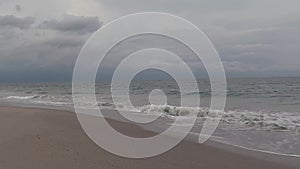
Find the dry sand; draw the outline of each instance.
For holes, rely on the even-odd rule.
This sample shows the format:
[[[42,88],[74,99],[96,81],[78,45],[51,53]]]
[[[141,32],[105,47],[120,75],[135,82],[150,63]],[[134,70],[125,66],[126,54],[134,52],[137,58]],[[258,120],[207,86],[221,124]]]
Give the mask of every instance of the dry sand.
[[[76,117],[75,113],[65,111],[33,108],[24,108],[0,107],[0,169],[285,169],[300,168],[300,163],[298,158],[290,158],[253,152],[234,148],[230,150],[221,148],[217,148],[208,144],[200,145],[184,141],[168,152],[154,158],[142,159],[128,159],[115,156],[103,150],[92,142],[83,131]],[[142,137],[148,135],[153,135],[153,133],[133,125],[116,121],[110,121],[115,127],[123,129],[123,132],[129,132]],[[222,145],[218,145],[217,147],[222,147]]]

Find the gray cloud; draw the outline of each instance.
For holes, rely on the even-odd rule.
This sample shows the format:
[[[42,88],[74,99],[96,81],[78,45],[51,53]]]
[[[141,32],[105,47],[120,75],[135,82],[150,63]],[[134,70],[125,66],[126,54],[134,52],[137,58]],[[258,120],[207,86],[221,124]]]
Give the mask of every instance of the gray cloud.
[[[31,26],[30,29],[9,29],[13,24],[7,25],[7,24],[0,26],[0,60],[1,58],[0,67],[0,71],[5,73],[0,73],[1,79],[9,79],[9,81],[29,81],[33,80],[37,81],[46,79],[43,75],[52,77],[48,80],[55,80],[55,73],[60,81],[65,78],[68,81],[72,75],[73,66],[81,48],[93,31],[97,30],[100,26],[100,22],[97,17],[81,17],[67,15],[61,20],[50,19],[55,23],[47,28],[45,27],[45,22],[42,21],[34,23],[35,26]],[[6,77],[5,75],[9,76],[13,74],[16,75],[21,73],[23,77],[16,76],[12,77]],[[20,28],[25,28],[25,26],[18,25]],[[8,18],[17,18],[15,15]],[[17,27],[15,23],[13,27]]]
[[[19,5],[15,5],[15,9],[17,12],[21,12],[22,10],[21,6]]]
[[[5,0],[0,2],[0,77],[0,81],[4,75],[16,75],[10,78],[18,78],[18,73],[22,73],[23,78],[27,76],[40,78],[44,75],[50,75],[54,78],[57,73],[70,76],[77,56],[82,46],[92,33],[98,29],[102,24],[99,19],[107,21],[131,13],[149,11],[157,11],[171,13],[188,19],[204,31],[212,41],[220,55],[225,67],[228,76],[287,76],[300,74],[300,22],[299,1],[289,0],[285,1],[277,0],[258,0],[247,1],[233,0],[224,1],[198,0],[189,0],[185,1],[177,0],[130,0],[126,1],[114,0],[92,0],[71,2],[58,0],[48,1],[39,1],[35,0],[21,1]],[[141,42],[130,41],[132,47],[138,47]],[[191,60],[195,70],[199,69],[199,64]],[[122,49],[116,53],[121,56],[128,49]],[[180,48],[174,47],[180,52],[187,53]],[[19,4],[20,12],[15,4]]]
[[[103,4],[109,7],[113,10],[121,11],[121,14],[128,14],[136,12],[153,11],[168,12],[185,18],[191,21],[204,31],[212,41],[220,55],[221,59],[224,63],[226,72],[229,76],[268,76],[270,75],[277,76],[289,74],[294,75],[296,71],[300,75],[300,60],[299,56],[300,50],[300,25],[299,19],[300,13],[298,8],[300,1],[288,0],[287,1],[273,0],[271,4],[269,0],[259,0],[245,1],[231,0],[227,1],[193,0],[182,1],[176,0],[156,0],[152,1],[142,0],[129,0],[125,2],[121,2],[117,0],[98,0],[99,4]],[[280,5],[280,9],[275,7]]]
[[[0,27],[13,27],[21,29],[26,29],[30,28],[30,27],[35,21],[36,20],[32,17],[17,17],[13,15],[7,15],[5,16],[0,16]]]
[[[98,17],[87,17],[81,16],[65,15],[61,20],[53,19],[48,21],[44,21],[41,26],[41,28],[48,29],[50,29],[65,32],[85,33],[91,33],[95,31],[100,28],[102,24],[99,20]]]

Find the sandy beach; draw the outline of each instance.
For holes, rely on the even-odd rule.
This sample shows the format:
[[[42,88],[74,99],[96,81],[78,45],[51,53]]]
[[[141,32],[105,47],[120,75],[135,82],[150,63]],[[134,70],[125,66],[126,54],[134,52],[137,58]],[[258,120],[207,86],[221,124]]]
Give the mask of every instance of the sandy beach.
[[[213,146],[208,143],[201,145],[185,141],[181,143],[173,149],[157,157],[145,159],[128,159],[115,156],[103,150],[91,141],[83,131],[76,117],[75,113],[66,111],[45,109],[31,108],[0,107],[0,169],[17,169],[21,168],[40,169],[134,169],[288,169],[299,168],[300,164],[299,159],[290,157],[284,157],[234,148],[229,151],[227,148],[219,148],[223,145]],[[141,137],[154,134],[134,125],[111,120],[110,123],[133,135]]]

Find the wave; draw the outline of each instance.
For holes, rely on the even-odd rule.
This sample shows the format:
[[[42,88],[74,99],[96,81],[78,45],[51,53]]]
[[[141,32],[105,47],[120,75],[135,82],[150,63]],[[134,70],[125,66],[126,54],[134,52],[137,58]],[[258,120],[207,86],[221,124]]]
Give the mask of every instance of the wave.
[[[4,98],[9,99],[16,99],[20,100],[33,99],[41,97],[40,95],[33,95],[31,96],[8,96]]]
[[[4,99],[5,101],[14,102],[18,103],[19,102],[25,104],[34,104],[51,105],[68,105],[72,104],[71,102],[63,101],[64,97],[56,97],[48,95],[29,95],[25,96],[8,96],[1,98]]]
[[[53,101],[34,101],[33,103],[39,104],[50,105],[71,105],[71,103],[63,102],[59,102],[55,101],[57,102]]]
[[[262,112],[240,111],[227,111],[229,112],[225,112],[222,121],[227,123],[230,124],[240,124],[247,127],[258,129],[268,130],[285,131],[293,131],[300,132],[300,116],[295,115],[295,113],[280,112],[272,113]]]
[[[166,105],[146,105],[137,108],[140,113],[149,114],[158,114],[170,117],[170,118],[179,116],[184,117],[193,117],[197,116],[198,120],[203,121],[207,118],[214,118],[218,114],[222,113],[222,117],[220,123],[231,127],[231,129],[238,130],[250,129],[261,130],[289,131],[300,132],[300,118],[299,113],[275,112],[258,111],[236,110],[225,111],[209,110],[209,108],[201,107],[185,107]],[[25,102],[37,104],[52,105],[72,105],[73,103],[69,97],[65,96],[60,96],[58,97],[46,95],[29,95],[25,96],[7,96],[3,98],[7,100]],[[99,102],[95,105],[91,105],[91,104],[87,99],[87,102],[77,103],[83,107],[92,107],[99,106],[105,108],[112,108],[110,109],[120,108],[124,110],[131,111],[126,108],[126,105],[116,105],[109,101]]]
[[[201,117],[203,117],[208,114],[208,113],[209,112],[202,108],[188,107],[182,107],[167,105],[148,105],[137,108],[143,113],[149,113],[151,114],[156,113],[168,115],[173,116],[188,116],[197,115]]]
[[[232,129],[236,129],[238,130],[247,128],[248,129],[266,130],[285,131],[293,131],[300,132],[300,117],[294,113],[280,112],[259,112],[243,110],[228,111],[224,111],[210,110],[207,108],[185,107],[172,106],[168,105],[147,105],[139,108],[141,113],[147,113],[152,114],[156,113],[163,114],[169,116],[188,116],[197,115],[197,119],[204,120],[207,118],[214,118],[218,114],[222,113],[221,124],[232,126]]]

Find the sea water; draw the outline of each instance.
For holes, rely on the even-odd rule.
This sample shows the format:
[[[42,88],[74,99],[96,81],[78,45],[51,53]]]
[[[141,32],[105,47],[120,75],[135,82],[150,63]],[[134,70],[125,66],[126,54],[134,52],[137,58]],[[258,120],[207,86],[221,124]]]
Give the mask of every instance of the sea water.
[[[264,151],[289,155],[300,155],[300,78],[236,78],[227,80],[227,97],[226,106],[218,128],[214,133],[211,139],[225,143],[242,147]],[[129,106],[122,102],[114,103],[112,97],[111,92],[110,83],[106,82],[102,82],[96,83],[95,90],[97,101],[97,106],[104,109],[115,109],[127,111],[136,114],[150,115],[160,114],[166,119],[171,119],[180,117],[185,118],[189,118],[190,114],[197,114],[198,119],[196,124],[185,124],[183,120],[181,125],[194,125],[193,134],[199,134],[205,118],[210,116],[209,108],[212,94],[209,80],[198,80],[199,91],[193,91],[186,93],[181,93],[176,83],[170,80],[142,81],[133,81],[129,88],[130,102],[135,106],[134,110],[130,109]],[[2,105],[32,106],[49,107],[67,109],[72,109],[73,105],[72,92],[72,83],[8,83],[0,85],[0,101]],[[150,104],[149,99],[149,93],[155,89],[159,89],[164,92],[167,101],[160,103],[158,99],[154,104]],[[186,106],[184,107],[180,105],[181,96],[192,100],[200,96],[201,100],[200,107]],[[87,100],[79,104],[83,107],[89,107],[91,103]],[[159,125],[154,129],[162,130]],[[172,120],[165,120],[172,125]],[[128,89],[120,87],[119,90],[126,90]],[[127,97],[120,95],[119,98]]]

